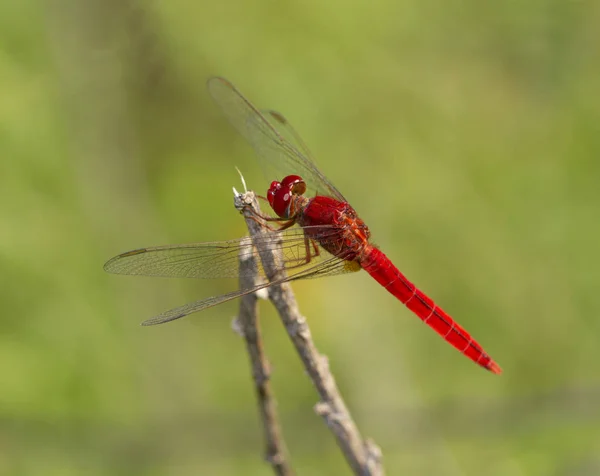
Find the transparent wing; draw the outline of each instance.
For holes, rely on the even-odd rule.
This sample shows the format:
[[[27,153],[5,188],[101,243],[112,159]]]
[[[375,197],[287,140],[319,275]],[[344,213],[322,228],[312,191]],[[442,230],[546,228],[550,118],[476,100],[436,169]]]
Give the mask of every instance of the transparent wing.
[[[269,109],[264,109],[259,112],[270,122],[274,129],[310,162],[315,165],[315,159],[313,154],[299,134],[283,114],[277,111]]]
[[[269,180],[281,180],[285,175],[296,174],[302,177],[306,182],[308,190],[320,195],[326,195],[331,196],[341,201],[346,201],[344,197],[318,169],[311,159],[311,155],[304,143],[282,114],[274,111],[267,111],[265,116],[227,80],[219,77],[210,78],[207,84],[210,94],[223,111],[230,122],[252,146],[257,154],[263,171]]]
[[[104,265],[105,271],[116,274],[187,278],[235,278],[240,276],[239,261],[240,252],[256,253],[251,241],[248,237],[234,240],[160,246],[133,250],[114,257]],[[307,238],[304,230],[319,234],[320,239],[332,241],[339,239],[340,230],[329,226],[316,227],[295,228],[265,234],[255,237],[254,244],[269,249],[282,251],[282,268],[296,275],[306,271],[312,271],[301,277],[317,277],[328,271],[332,262],[352,263],[328,253],[314,241]],[[339,268],[340,272],[354,271],[349,263]],[[266,277],[265,272],[258,259],[259,264],[258,275]]]
[[[143,322],[142,325],[148,326],[166,323],[243,296],[271,286],[300,279],[342,274],[344,273],[358,271],[361,267],[355,262],[341,260],[337,258],[331,257],[318,265],[310,267],[302,271],[287,276],[281,279],[269,282],[265,282],[248,289],[241,289],[230,293],[212,297],[190,303],[164,312]]]

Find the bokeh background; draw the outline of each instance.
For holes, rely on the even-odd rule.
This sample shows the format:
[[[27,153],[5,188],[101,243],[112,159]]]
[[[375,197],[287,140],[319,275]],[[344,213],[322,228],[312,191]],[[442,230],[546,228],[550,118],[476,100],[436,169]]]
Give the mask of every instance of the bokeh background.
[[[364,273],[297,284],[293,287],[320,350],[326,354],[360,430],[381,446],[388,475],[600,475],[600,251],[600,3],[583,1],[478,2],[466,1],[277,2],[272,0],[207,2],[122,0],[2,1],[0,5],[0,473],[10,475],[267,475],[272,471],[262,460],[262,437],[244,343],[230,328],[239,303],[230,303],[169,325],[141,329],[137,323],[172,306],[234,289],[237,283],[123,277],[104,274],[102,264],[116,253],[149,245],[235,238],[245,234],[244,222],[232,206],[231,186],[240,186],[235,166],[242,168],[250,187],[264,193],[267,186],[250,149],[225,120],[206,92],[205,79],[216,74],[227,77],[258,105],[284,111],[313,150],[322,169],[361,213],[377,242],[399,267],[473,334],[505,370],[500,377],[483,371],[451,348]],[[318,398],[269,302],[262,302],[262,320],[285,437],[298,475],[350,474],[331,434],[312,409]]]

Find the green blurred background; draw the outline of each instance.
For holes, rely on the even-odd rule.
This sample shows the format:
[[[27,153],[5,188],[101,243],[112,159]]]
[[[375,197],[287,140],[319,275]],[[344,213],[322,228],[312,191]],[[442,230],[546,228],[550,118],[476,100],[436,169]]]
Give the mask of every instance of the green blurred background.
[[[376,241],[398,266],[474,335],[505,371],[500,377],[483,371],[451,348],[364,273],[296,284],[294,290],[320,349],[327,357],[361,431],[381,445],[389,475],[600,475],[600,291],[600,159],[600,3],[581,1],[480,2],[474,1],[277,2],[272,0],[206,2],[121,0],[5,1],[0,3],[0,295],[0,475],[266,475],[261,429],[243,341],[230,330],[239,303],[230,303],[169,325],[141,329],[137,323],[172,306],[234,289],[237,283],[119,277],[103,273],[102,263],[119,252],[150,245],[235,238],[247,232],[232,204],[231,186],[240,186],[235,166],[240,167],[250,186],[263,194],[267,186],[249,148],[224,119],[204,88],[207,77],[225,75],[258,105],[284,111],[313,150],[322,169],[361,213]],[[273,310],[263,301],[262,319],[285,436],[297,474],[324,475],[350,474],[332,436],[312,408],[318,398]]]

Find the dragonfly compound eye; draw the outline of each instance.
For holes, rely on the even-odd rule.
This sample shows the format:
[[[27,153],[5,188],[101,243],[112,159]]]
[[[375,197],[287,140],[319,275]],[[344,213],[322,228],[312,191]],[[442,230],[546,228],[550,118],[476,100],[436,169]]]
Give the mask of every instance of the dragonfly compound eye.
[[[281,183],[281,188],[286,189],[295,194],[302,195],[306,190],[306,185],[304,181],[300,176],[296,175],[289,175],[284,178]]]
[[[285,219],[290,218],[292,199],[293,195],[302,195],[306,190],[306,185],[302,178],[296,175],[286,176],[281,182],[272,182],[267,195],[270,204],[272,208],[278,216]]]
[[[273,181],[270,185],[270,186],[267,192],[267,198],[272,208],[274,208],[274,203],[277,193],[281,188],[281,183],[276,181]]]

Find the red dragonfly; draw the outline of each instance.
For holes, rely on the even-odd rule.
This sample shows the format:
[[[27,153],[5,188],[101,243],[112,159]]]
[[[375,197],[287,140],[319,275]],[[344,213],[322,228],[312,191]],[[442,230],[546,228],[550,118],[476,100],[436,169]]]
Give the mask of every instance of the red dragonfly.
[[[369,241],[370,231],[344,197],[317,168],[307,147],[283,115],[274,111],[260,111],[229,82],[216,76],[208,81],[209,92],[232,124],[253,147],[265,172],[282,171],[283,180],[272,182],[267,193],[268,202],[278,217],[271,218],[279,222],[280,228],[259,238],[263,245],[282,247],[284,257],[282,266],[288,273],[284,281],[334,275],[363,269],[449,343],[477,364],[498,375],[502,370],[472,337],[430,298],[421,291],[400,272],[388,257]],[[152,247],[133,250],[114,257],[105,264],[104,269],[109,272],[120,274],[171,277],[206,278],[239,277],[238,254],[248,243],[247,237],[237,240]],[[248,289],[241,289],[234,292],[197,301],[165,312],[144,322],[146,326],[171,321],[269,286],[267,281]]]

